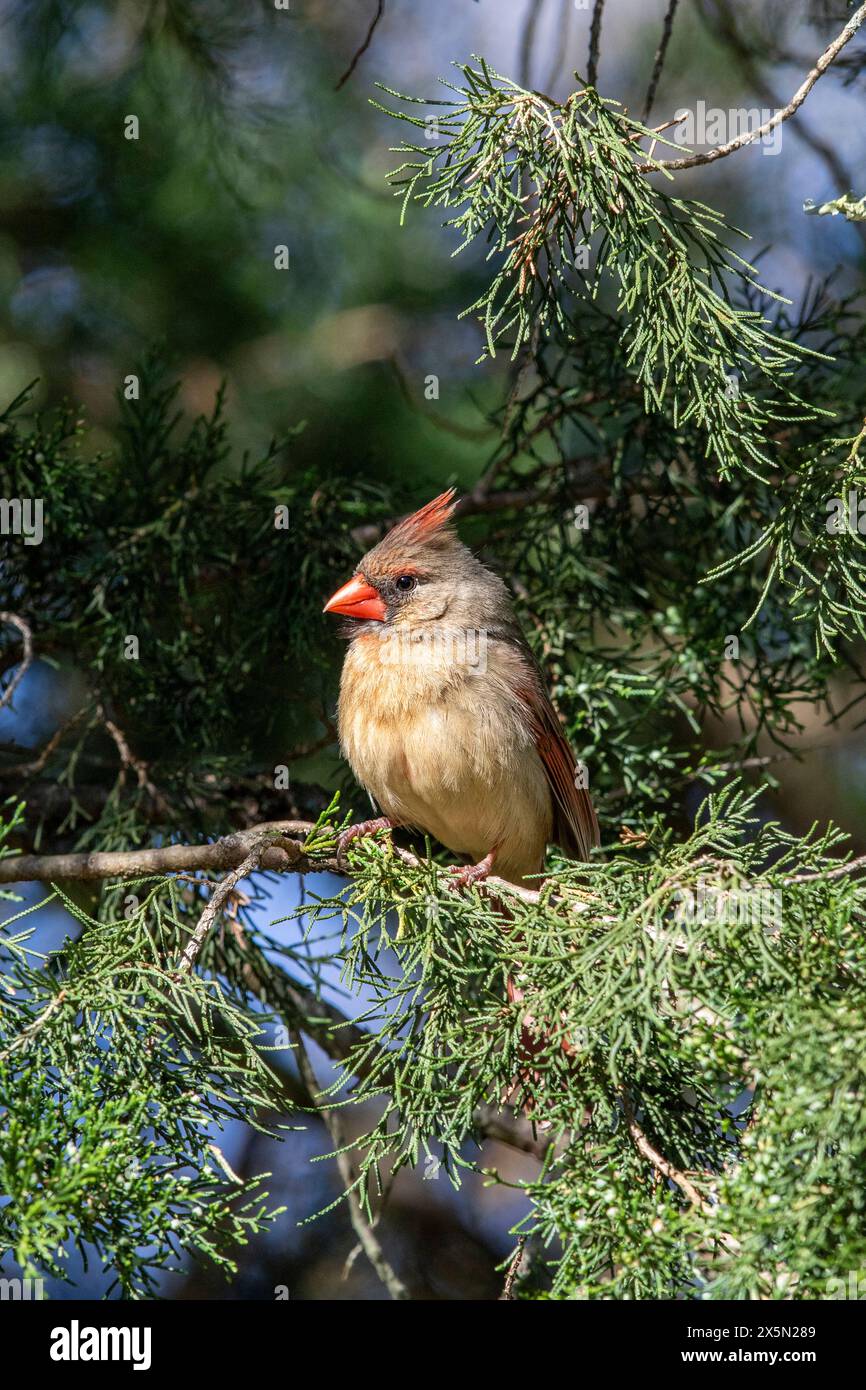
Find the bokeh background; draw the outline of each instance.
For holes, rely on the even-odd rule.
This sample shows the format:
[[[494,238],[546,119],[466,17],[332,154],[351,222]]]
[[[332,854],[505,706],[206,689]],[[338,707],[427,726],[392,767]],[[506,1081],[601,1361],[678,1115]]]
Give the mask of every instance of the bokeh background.
[[[386,178],[401,131],[370,103],[377,81],[412,95],[435,97],[452,61],[481,53],[494,68],[560,98],[586,70],[591,7],[574,0],[386,0],[368,49],[340,84],[377,11],[377,0],[289,0],[288,8],[224,0],[91,3],[0,0],[0,408],[35,379],[34,408],[45,410],[67,399],[83,409],[89,450],[111,449],[117,426],[116,390],[152,346],[165,352],[181,383],[179,404],[191,417],[209,410],[222,381],[237,459],[304,421],[292,451],[297,466],[371,479],[412,480],[418,494],[476,479],[495,440],[484,413],[502,398],[507,362],[478,364],[478,326],[457,316],[483,285],[484,261],[452,257],[454,242],[435,216],[413,211],[404,227]],[[804,214],[803,203],[866,190],[862,82],[844,70],[820,83],[771,156],[757,147],[679,177],[677,189],[717,206],[748,231],[766,283],[796,301],[828,276],[840,295],[861,286],[865,225]],[[193,1269],[168,1279],[164,1292],[175,1297],[270,1297],[280,1284],[295,1298],[376,1298],[385,1296],[362,1256],[346,1262],[354,1243],[343,1208],[308,1224],[306,1220],[338,1194],[332,1164],[310,1162],[328,1149],[327,1137],[314,1124],[279,1143],[240,1130],[220,1140],[236,1171],[274,1173],[271,1190],[289,1209],[269,1237],[240,1254],[240,1274],[231,1286]],[[659,123],[700,100],[722,109],[784,105],[847,12],[843,4],[682,1],[652,119]],[[471,1178],[455,1193],[431,1164],[398,1180],[388,1207],[386,1238],[416,1286],[435,1298],[496,1298],[521,1194]],[[815,819],[835,818],[863,849],[865,740],[849,720],[826,732],[821,711],[804,711],[806,757],[777,764],[776,810],[799,832]],[[667,0],[608,0],[603,19],[599,88],[640,116]],[[49,669],[37,665],[28,677],[14,713],[0,716],[0,741],[21,747],[40,743],[72,696]],[[99,1296],[108,1280],[70,1261],[76,1287],[50,1286],[51,1295]],[[485,1159],[518,1182],[535,1170],[521,1156],[493,1145]],[[272,921],[297,906],[300,884],[281,884],[260,910]],[[67,925],[61,913],[45,917],[40,946],[59,940]],[[325,785],[336,775],[333,751],[311,769]],[[289,248],[289,269],[273,266],[278,244]],[[127,116],[138,117],[139,139],[123,138]],[[438,377],[439,399],[425,399],[425,379]],[[320,1078],[328,1079],[328,1062],[316,1053]],[[334,886],[309,880],[309,893]]]

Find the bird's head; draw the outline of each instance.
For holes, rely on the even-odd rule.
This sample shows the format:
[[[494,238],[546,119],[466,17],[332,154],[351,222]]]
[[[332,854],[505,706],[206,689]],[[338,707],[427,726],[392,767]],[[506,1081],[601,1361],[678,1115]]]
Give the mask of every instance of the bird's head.
[[[356,624],[373,622],[389,626],[413,627],[428,623],[477,624],[484,622],[492,604],[498,608],[506,591],[500,580],[488,571],[460,541],[450,521],[457,501],[451,488],[396,525],[361,560],[353,577],[327,600],[324,611],[348,616]]]

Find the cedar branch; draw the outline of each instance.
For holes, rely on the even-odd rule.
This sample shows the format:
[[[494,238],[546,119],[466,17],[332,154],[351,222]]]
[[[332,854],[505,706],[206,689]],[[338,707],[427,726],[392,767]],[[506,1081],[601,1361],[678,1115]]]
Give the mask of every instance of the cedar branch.
[[[866,3],[860,5],[838,36],[822,53],[786,107],[776,113],[762,125],[708,151],[670,160],[655,160],[637,165],[638,171],[645,173],[658,169],[679,170],[711,163],[755,142],[786,121],[801,107],[817,82],[831,65],[842,50],[856,34],[866,18]]]

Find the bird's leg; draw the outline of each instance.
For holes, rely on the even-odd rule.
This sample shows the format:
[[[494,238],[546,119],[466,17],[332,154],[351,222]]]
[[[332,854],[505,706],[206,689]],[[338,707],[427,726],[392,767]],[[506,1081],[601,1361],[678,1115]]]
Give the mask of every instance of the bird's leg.
[[[346,863],[346,851],[351,842],[356,839],[371,835],[382,829],[394,829],[394,823],[389,817],[383,816],[377,818],[364,821],[351,825],[341,832],[337,839],[337,850],[336,855],[338,862]]]
[[[451,880],[448,885],[451,890],[456,891],[473,885],[486,879],[492,870],[495,857],[495,850],[491,850],[479,863],[456,868],[450,870]]]

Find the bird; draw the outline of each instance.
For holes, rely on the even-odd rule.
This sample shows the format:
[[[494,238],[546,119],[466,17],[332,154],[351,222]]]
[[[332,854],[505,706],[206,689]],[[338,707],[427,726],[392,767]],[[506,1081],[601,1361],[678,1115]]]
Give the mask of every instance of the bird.
[[[507,585],[459,539],[454,523],[457,495],[452,487],[397,523],[361,560],[351,578],[328,599],[323,612],[342,616],[348,644],[342,669],[337,716],[340,750],[381,815],[349,826],[340,836],[337,853],[342,857],[354,838],[400,827],[426,833],[469,863],[451,870],[450,887],[463,890],[494,874],[515,885],[538,887],[548,844],[555,843],[570,858],[587,859],[600,838],[583,766],[578,764],[564,735],[539,668],[519,624]]]

